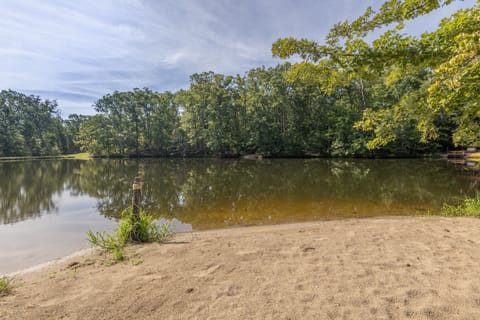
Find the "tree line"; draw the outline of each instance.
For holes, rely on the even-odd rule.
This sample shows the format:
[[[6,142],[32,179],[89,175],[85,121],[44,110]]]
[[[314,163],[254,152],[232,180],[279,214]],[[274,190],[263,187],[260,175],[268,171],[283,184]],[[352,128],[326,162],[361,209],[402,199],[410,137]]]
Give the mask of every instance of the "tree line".
[[[60,118],[56,102],[25,95],[9,90],[0,92],[0,156],[58,154],[85,151],[97,156],[208,156],[231,157],[253,153],[274,157],[342,156],[347,157],[406,156],[435,153],[459,145],[480,146],[480,93],[477,86],[480,73],[480,34],[478,23],[480,15],[478,5],[457,12],[442,21],[437,30],[415,37],[400,33],[405,21],[427,14],[453,1],[389,0],[376,12],[370,8],[355,21],[339,23],[332,28],[324,44],[293,38],[280,39],[271,46],[273,55],[284,59],[298,54],[303,61],[292,65],[288,62],[269,68],[255,68],[242,75],[233,76],[207,72],[191,75],[189,89],[174,92],[156,92],[147,88],[107,94],[94,103],[94,116],[71,115],[65,121]],[[381,26],[388,29],[374,41],[368,42],[364,38]]]
[[[373,104],[383,109],[397,103],[400,95],[422,84],[422,76],[405,79],[393,87],[386,86],[382,80],[370,81],[353,81],[348,85],[327,95],[319,86],[296,81],[289,81],[283,76],[293,68],[291,64],[286,63],[270,68],[263,67],[250,70],[243,76],[231,76],[208,72],[192,75],[189,89],[176,92],[155,92],[149,89],[136,89],[126,92],[115,92],[106,95],[93,104],[96,114],[92,116],[70,115],[68,119],[61,120],[56,103],[10,91],[0,91],[0,96],[10,98],[0,100],[4,106],[0,117],[10,114],[19,120],[13,121],[6,119],[5,134],[0,136],[1,155],[45,155],[70,153],[85,151],[97,156],[198,156],[233,157],[245,154],[257,153],[272,157],[291,156],[299,157],[322,156],[370,157],[375,156],[411,156],[436,152],[450,144],[449,135],[453,127],[445,123],[444,136],[436,142],[424,143],[419,141],[419,134],[414,125],[406,126],[399,130],[397,139],[382,148],[370,151],[367,144],[373,135],[355,128],[355,123],[361,120],[364,110]]]
[[[359,130],[353,126],[362,119],[363,110],[374,103],[383,109],[398,102],[399,95],[422,84],[421,77],[406,79],[390,89],[380,81],[352,81],[349,85],[327,94],[317,86],[299,81],[289,81],[283,76],[293,68],[287,63],[270,68],[258,68],[250,70],[243,76],[232,76],[208,72],[191,75],[189,89],[171,93],[159,93],[146,89],[136,89],[130,92],[115,92],[100,99],[94,106],[97,114],[81,125],[76,141],[84,151],[103,156],[208,156],[233,157],[243,154],[257,153],[272,157],[291,156],[405,156],[436,152],[439,146],[446,147],[449,142],[448,137],[433,143],[422,143],[418,132],[413,125],[402,128],[395,141],[374,151],[368,149],[367,143],[373,137],[371,133]],[[445,129],[447,137],[449,128],[448,124]]]

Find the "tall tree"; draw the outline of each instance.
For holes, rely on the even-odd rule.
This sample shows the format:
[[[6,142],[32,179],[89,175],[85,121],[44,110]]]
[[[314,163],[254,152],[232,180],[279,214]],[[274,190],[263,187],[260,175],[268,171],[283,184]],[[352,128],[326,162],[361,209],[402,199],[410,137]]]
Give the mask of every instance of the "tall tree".
[[[383,78],[388,87],[394,86],[404,79],[423,72],[428,73],[423,82],[416,89],[403,93],[396,103],[387,108],[376,110],[370,105],[366,105],[362,120],[357,123],[357,128],[374,132],[374,136],[368,144],[368,148],[376,148],[387,145],[398,138],[398,134],[405,125],[413,122],[420,133],[419,138],[422,142],[437,139],[440,135],[438,123],[446,116],[450,117],[454,123],[453,142],[458,145],[480,145],[480,92],[477,85],[480,74],[480,25],[479,0],[474,7],[458,11],[449,18],[444,19],[437,30],[425,33],[419,37],[403,34],[404,22],[429,13],[442,6],[448,5],[454,0],[390,0],[385,2],[377,12],[370,7],[356,20],[339,23],[333,26],[323,45],[304,39],[299,40],[292,38],[280,39],[272,45],[272,53],[282,59],[298,54],[304,61],[295,65],[288,73],[289,80],[299,79],[308,83],[319,85],[326,92],[333,92],[339,88],[346,87],[353,81],[362,82]],[[373,31],[383,27],[389,29],[371,43],[364,38]]]
[[[0,94],[0,155],[9,156],[17,156],[30,155],[34,156],[58,154],[65,152],[65,138],[61,121],[58,111],[56,101],[42,100],[38,97],[32,95],[28,96],[24,94],[10,90],[2,90]]]

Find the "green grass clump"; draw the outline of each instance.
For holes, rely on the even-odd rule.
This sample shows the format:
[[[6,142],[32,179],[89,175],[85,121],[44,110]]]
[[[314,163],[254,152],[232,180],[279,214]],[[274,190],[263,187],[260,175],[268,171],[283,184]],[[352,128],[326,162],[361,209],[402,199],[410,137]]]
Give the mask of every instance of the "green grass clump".
[[[59,159],[66,159],[87,160],[92,159],[92,155],[88,153],[84,152],[84,153],[69,154],[63,155],[57,155],[35,156],[14,156],[0,157],[0,161],[14,161],[33,160],[48,159],[52,160]]]
[[[0,277],[0,296],[2,296],[10,294],[12,290],[12,279],[8,277]]]
[[[140,213],[138,219],[134,219],[130,211],[126,212],[124,211],[118,226],[112,233],[104,232],[96,232],[88,231],[87,234],[89,242],[94,246],[112,252],[115,261],[119,261],[124,260],[124,249],[128,244],[139,243],[157,242],[162,243],[172,238],[174,234],[170,229],[171,221],[168,221],[159,226],[155,217],[142,211]]]
[[[480,217],[480,193],[477,193],[475,197],[462,199],[464,200],[457,205],[451,205],[445,204],[441,211],[442,215],[449,216],[465,216]]]
[[[87,160],[92,159],[92,155],[86,152],[82,153],[80,153],[65,155],[63,156],[64,158],[80,160]]]
[[[124,248],[126,244],[125,242],[119,239],[116,235],[118,233],[118,229],[111,234],[106,232],[97,232],[93,233],[92,231],[87,231],[88,241],[94,246],[112,252],[115,261],[120,261],[124,259]]]

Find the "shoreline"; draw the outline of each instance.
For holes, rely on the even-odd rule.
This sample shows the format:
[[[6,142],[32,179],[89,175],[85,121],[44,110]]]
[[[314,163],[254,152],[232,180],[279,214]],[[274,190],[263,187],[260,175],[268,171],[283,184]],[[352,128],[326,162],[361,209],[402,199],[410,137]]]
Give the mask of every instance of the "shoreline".
[[[17,161],[44,160],[96,160],[124,160],[147,159],[157,159],[204,160],[246,160],[250,161],[295,159],[302,160],[320,159],[333,160],[414,160],[443,160],[447,159],[447,154],[442,152],[421,154],[385,156],[384,155],[356,157],[352,156],[340,156],[318,155],[305,155],[301,156],[295,155],[287,155],[265,156],[258,154],[258,159],[252,159],[247,156],[253,156],[253,154],[240,155],[233,157],[221,157],[214,155],[205,155],[197,156],[193,155],[187,156],[182,156],[178,155],[174,156],[150,155],[118,155],[106,156],[92,155],[85,152],[83,153],[53,155],[33,156],[4,156],[0,157],[0,162]],[[472,159],[479,158],[480,155],[472,157]]]
[[[480,280],[476,273],[480,256],[480,219],[463,217],[389,217],[382,217],[304,222],[187,232],[178,234],[169,244],[134,245],[127,249],[127,261],[108,266],[105,255],[95,250],[87,249],[49,263],[41,268],[31,268],[16,273],[13,295],[0,297],[0,319],[48,319],[55,318],[78,319],[128,319],[134,317],[145,319],[190,319],[223,318],[238,319],[258,318],[269,319],[366,319],[370,318],[453,319],[480,318]]]
[[[236,225],[220,228],[205,229],[176,232],[176,236],[197,233],[199,234],[225,230],[232,230],[248,228],[258,228],[276,226],[282,226],[291,225],[292,227],[299,224],[306,224],[333,221],[344,221],[364,219],[391,219],[414,218],[443,217],[444,216],[414,215],[387,215],[383,216],[372,216],[353,218],[336,218],[307,221],[289,222],[283,223],[256,225],[249,225],[245,226],[241,225]],[[53,267],[56,265],[64,263],[73,258],[89,256],[89,254],[102,252],[102,250],[94,247],[88,248],[81,248],[72,252],[72,253],[24,268],[10,272],[2,274],[0,276],[13,277],[17,275],[26,274],[32,272],[37,272],[49,267]],[[466,218],[461,216],[460,216],[454,218]],[[142,245],[149,245],[147,244],[139,244]],[[175,243],[175,237],[173,241]]]
[[[41,263],[25,268],[4,274],[0,274],[0,276],[12,277],[33,272],[38,272],[50,267],[54,267],[55,265],[64,263],[69,260],[74,258],[78,258],[85,257],[100,250],[93,248],[83,248],[78,250],[77,250],[70,254],[54,259]]]

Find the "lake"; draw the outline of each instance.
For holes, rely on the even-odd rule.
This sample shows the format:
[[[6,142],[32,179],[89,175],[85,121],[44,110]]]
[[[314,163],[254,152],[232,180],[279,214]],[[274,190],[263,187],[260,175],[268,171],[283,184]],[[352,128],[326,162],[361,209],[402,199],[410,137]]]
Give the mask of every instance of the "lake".
[[[66,255],[89,246],[85,236],[88,230],[96,231],[111,230],[121,211],[130,206],[133,177],[143,175],[143,208],[163,219],[174,219],[173,228],[178,232],[238,226],[270,224],[327,219],[397,215],[422,215],[438,212],[444,202],[452,202],[466,195],[472,195],[479,190],[479,181],[464,175],[443,160],[365,160],[311,159],[280,159],[256,161],[241,160],[187,159],[99,160],[86,161],[74,160],[39,160],[0,162],[0,274],[14,271]]]

